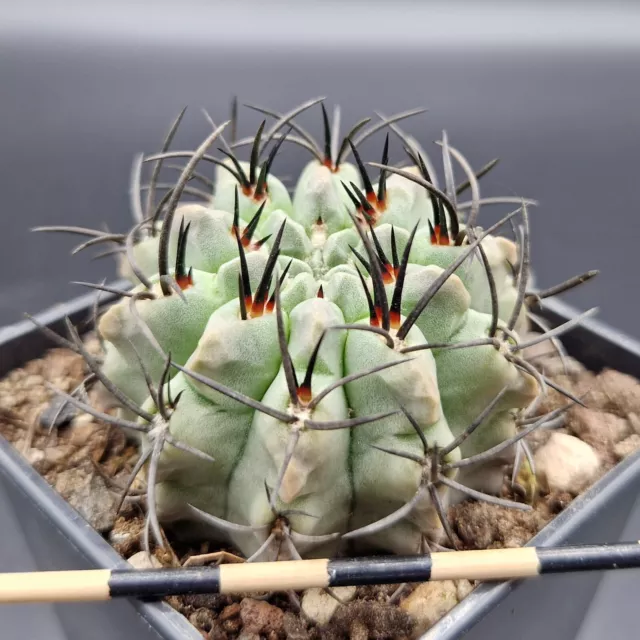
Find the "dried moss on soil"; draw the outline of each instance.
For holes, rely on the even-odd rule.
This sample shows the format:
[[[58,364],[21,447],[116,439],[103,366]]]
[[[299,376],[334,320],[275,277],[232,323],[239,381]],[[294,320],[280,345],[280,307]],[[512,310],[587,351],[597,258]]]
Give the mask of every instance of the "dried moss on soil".
[[[86,375],[82,358],[65,349],[51,349],[45,356],[9,373],[0,383],[0,433],[9,440],[63,497],[69,501],[127,559],[141,550],[143,522],[143,496],[144,481],[140,476],[134,485],[134,495],[116,518],[115,508],[120,492],[139,455],[137,445],[127,441],[122,432],[85,415],[77,415],[69,424],[51,432],[40,424],[42,414],[52,403],[45,381],[70,393]],[[405,610],[413,611],[407,598],[416,587],[407,587],[399,604],[388,603],[397,585],[358,588],[352,601],[337,606],[328,625],[317,626],[298,613],[286,594],[274,594],[265,601],[251,597],[219,595],[172,597],[167,600],[193,623],[208,640],[240,638],[244,640],[289,638],[294,640],[350,638],[354,640],[408,638],[432,622],[415,620]],[[570,358],[567,374],[556,355],[542,351],[530,355],[550,378],[584,399],[587,409],[575,406],[568,411],[565,424],[554,432],[573,434],[593,447],[602,461],[599,476],[640,447],[640,383],[633,378],[609,369],[595,375]],[[511,547],[523,545],[574,499],[574,494],[541,488],[533,510],[524,513],[480,502],[466,501],[450,508],[448,516],[462,549]],[[175,567],[194,555],[221,550],[206,543],[197,549],[172,542],[172,551],[154,551],[161,564]],[[463,581],[449,586],[452,596],[442,611],[433,612],[434,620],[470,591],[472,585]],[[565,404],[565,399],[551,389],[540,413]],[[552,433],[544,431],[533,434],[528,441],[534,450],[543,445]],[[510,470],[506,469],[503,495],[514,498],[507,481]],[[99,353],[97,341],[88,341],[93,353]],[[98,399],[94,389],[88,393],[92,402]]]

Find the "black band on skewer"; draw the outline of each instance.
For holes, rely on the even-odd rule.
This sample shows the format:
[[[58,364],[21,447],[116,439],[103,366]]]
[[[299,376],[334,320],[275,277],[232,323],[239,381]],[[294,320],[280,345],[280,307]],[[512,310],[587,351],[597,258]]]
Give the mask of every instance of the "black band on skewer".
[[[544,548],[537,548],[537,553],[540,563],[540,574],[614,569],[621,568],[631,568],[640,566],[640,543],[622,543],[611,545],[587,545],[574,547]]]
[[[141,571],[113,570],[108,584],[111,597],[133,596],[147,598],[162,597],[171,595],[220,593],[220,572],[218,567],[196,568],[192,569],[153,569]]]
[[[376,584],[393,584],[403,582],[421,582],[430,580],[432,563],[429,556],[422,557],[412,556],[400,556],[396,557],[381,557],[329,560],[327,569],[329,574],[329,587]]]

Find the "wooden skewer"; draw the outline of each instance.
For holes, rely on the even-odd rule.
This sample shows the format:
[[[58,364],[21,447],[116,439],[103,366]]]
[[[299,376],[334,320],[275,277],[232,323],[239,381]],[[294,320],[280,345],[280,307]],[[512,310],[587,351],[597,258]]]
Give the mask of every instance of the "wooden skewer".
[[[472,551],[435,552],[426,556],[390,556],[348,559],[323,559],[226,565],[177,569],[56,571],[0,574],[0,603],[20,603],[106,600],[119,597],[161,598],[169,595],[279,591],[354,585],[387,584],[462,579],[492,581],[524,578],[553,573],[631,568],[640,568],[640,542],[543,548],[530,547]]]

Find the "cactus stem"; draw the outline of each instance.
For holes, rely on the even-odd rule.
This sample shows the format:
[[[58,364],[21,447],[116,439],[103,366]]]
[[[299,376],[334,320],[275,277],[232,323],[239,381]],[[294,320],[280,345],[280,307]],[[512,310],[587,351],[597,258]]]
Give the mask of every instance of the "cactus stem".
[[[163,162],[163,158],[159,158],[156,162],[153,168],[145,206],[146,217],[150,217],[154,206],[155,194],[156,185]],[[163,143],[161,152],[166,153],[185,114],[187,107],[185,106],[178,115],[172,124]],[[152,227],[152,232],[155,236],[155,227]]]
[[[459,266],[472,254],[483,239],[502,225],[518,213],[522,209],[517,209],[504,217],[479,235],[474,242],[468,245],[467,249],[456,258],[447,269],[442,272],[432,283],[429,288],[419,300],[398,331],[398,338],[403,340],[410,329],[424,310],[430,301]]]
[[[290,424],[297,421],[296,417],[289,414],[268,406],[226,386],[196,372],[188,369],[173,361],[172,365],[190,377],[197,381],[229,398],[272,417],[285,423]]]
[[[479,180],[488,173],[500,162],[500,158],[494,158],[483,166],[483,167],[476,172],[474,174],[476,180]],[[466,180],[466,181],[460,184],[456,189],[456,195],[460,195],[469,188],[471,184],[470,180]]]
[[[572,277],[557,285],[553,286],[541,291],[527,292],[525,296],[528,301],[536,301],[563,293],[588,281],[599,274],[599,270],[591,270],[582,274]]]

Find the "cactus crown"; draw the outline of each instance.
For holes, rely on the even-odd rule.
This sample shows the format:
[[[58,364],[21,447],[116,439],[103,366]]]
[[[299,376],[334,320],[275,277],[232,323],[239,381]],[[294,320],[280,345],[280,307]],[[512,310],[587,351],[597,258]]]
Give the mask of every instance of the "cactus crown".
[[[340,110],[336,109],[331,123],[322,99],[315,99],[284,114],[253,106],[266,117],[252,138],[236,139],[237,105],[233,103],[231,120],[213,130],[195,151],[168,150],[185,111],[173,123],[159,154],[135,158],[131,189],[134,226],[124,235],[73,227],[46,227],[89,237],[73,251],[107,243],[133,287],[127,290],[81,283],[123,297],[106,311],[97,325],[104,348],[103,362],[92,357],[69,322],[70,338],[51,337],[80,354],[117,409],[117,414],[100,412],[85,402],[82,388],[64,396],[68,402],[140,438],[142,453],[127,487],[146,466],[149,531],[162,546],[161,522],[188,536],[212,536],[230,542],[251,559],[337,553],[347,544],[402,553],[421,552],[427,544],[456,543],[446,517],[447,504],[466,496],[524,510],[528,505],[499,497],[505,464],[514,463],[513,481],[533,484],[533,468],[524,436],[555,418],[564,408],[534,419],[539,400],[551,384],[573,403],[579,400],[544,377],[522,354],[532,343],[558,337],[586,314],[528,343],[521,341],[532,309],[544,299],[592,277],[592,271],[542,293],[528,291],[530,254],[528,208],[536,203],[518,198],[480,198],[479,179],[498,163],[495,159],[476,173],[442,132],[443,188],[428,154],[396,124],[422,110],[358,121],[341,140],[339,133]],[[273,173],[274,160],[285,142],[306,148],[314,157],[303,169],[292,195]],[[390,134],[384,138],[381,162],[364,162],[358,149],[364,140],[386,128],[399,138],[411,164],[403,169],[389,164]],[[320,145],[295,119],[320,102],[324,135]],[[476,224],[482,206],[512,204],[518,208],[485,230]],[[176,169],[169,159],[184,159],[177,182],[159,183],[162,170]],[[507,221],[514,227],[517,243],[495,234]],[[215,166],[215,180],[195,169],[199,164]],[[454,164],[465,174],[465,183],[455,186]],[[142,169],[151,165],[149,184],[141,185]],[[249,162],[239,160],[237,152],[250,146]],[[470,201],[459,199],[469,189]]]

